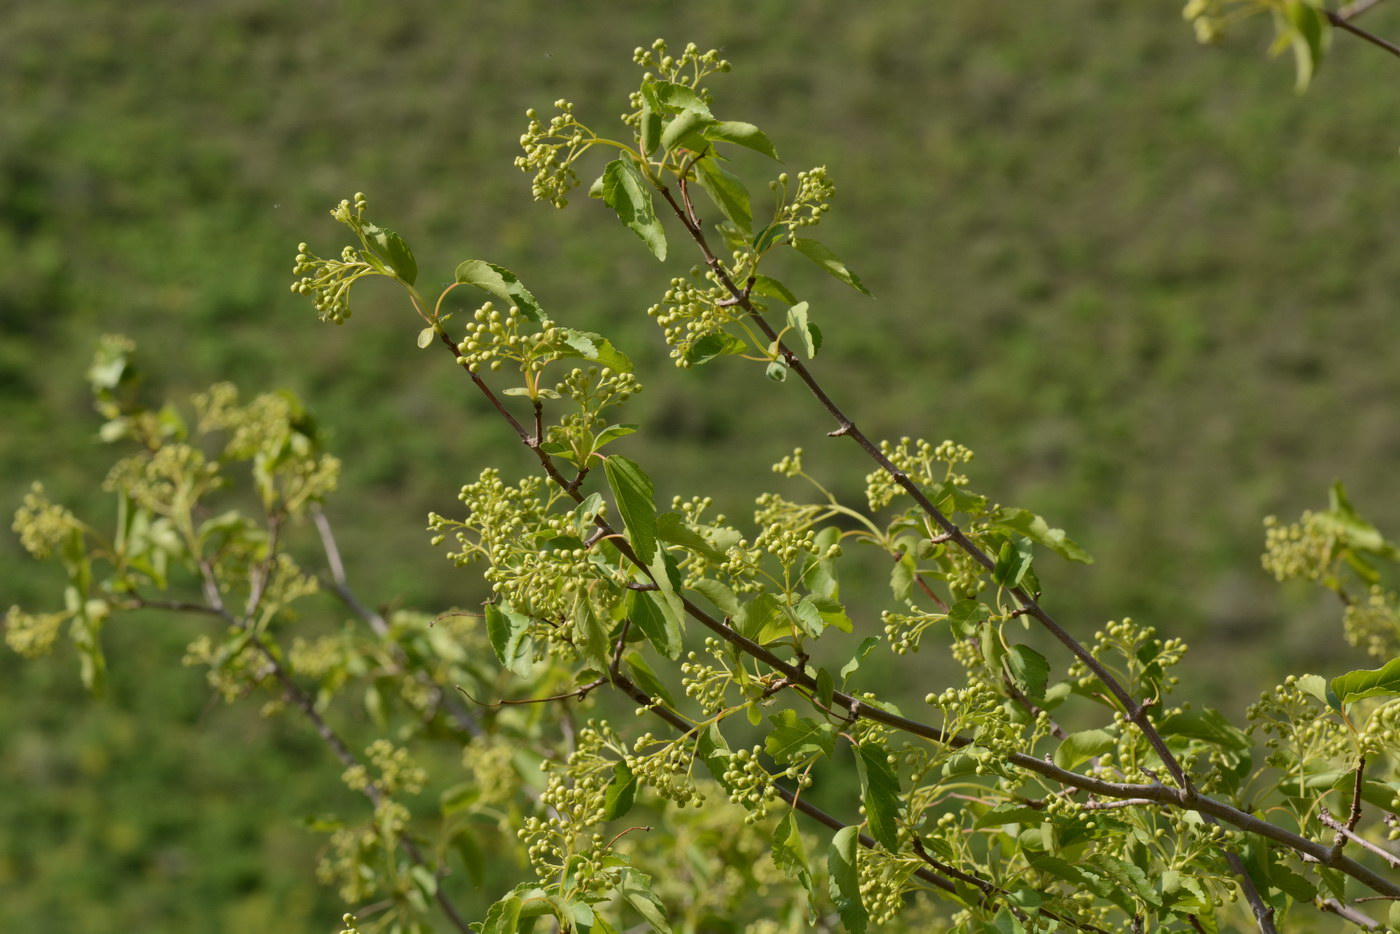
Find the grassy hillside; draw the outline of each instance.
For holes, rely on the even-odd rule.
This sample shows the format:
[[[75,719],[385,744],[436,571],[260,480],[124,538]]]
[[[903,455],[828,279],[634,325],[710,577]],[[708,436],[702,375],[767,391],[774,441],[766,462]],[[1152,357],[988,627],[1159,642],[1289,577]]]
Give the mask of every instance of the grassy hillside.
[[[423,367],[398,296],[366,288],[347,328],[324,327],[288,286],[295,243],[339,244],[325,209],[358,189],[415,247],[426,280],[476,256],[516,269],[557,319],[609,333],[637,362],[646,391],[633,414],[647,432],[628,450],[673,492],[710,493],[733,516],[776,481],[766,467],[797,443],[841,493],[857,499],[866,467],[855,450],[820,440],[828,427],[797,384],[773,387],[748,367],[676,372],[644,311],[690,256],[661,267],[586,198],[563,213],[530,202],[528,181],[511,167],[524,109],[566,95],[597,125],[616,118],[634,81],[629,50],[657,36],[721,47],[736,71],[715,85],[725,114],[763,124],[792,170],[826,163],[839,190],[822,235],[879,296],[865,301],[792,265],[828,340],[818,367],[871,435],[953,437],[974,448],[977,488],[1048,515],[1100,558],[1096,567],[1046,569],[1047,602],[1082,631],[1127,613],[1192,638],[1202,690],[1240,703],[1274,669],[1340,664],[1332,609],[1290,599],[1258,570],[1262,516],[1319,504],[1334,477],[1384,530],[1400,530],[1399,347],[1393,298],[1400,257],[1388,248],[1397,196],[1394,61],[1343,36],[1309,97],[1293,96],[1288,61],[1266,62],[1263,37],[1219,50],[1196,47],[1174,3],[844,4],[814,2],[386,4],[221,0],[197,4],[25,4],[0,22],[0,128],[0,505],[12,508],[35,477],[63,500],[106,507],[96,489],[104,468],[81,376],[96,335],[117,330],[136,338],[168,391],[183,396],[217,380],[296,389],[330,429],[349,469],[334,514],[362,593],[430,609],[469,601],[478,587],[427,546],[423,515],[452,509],[456,488],[490,462],[525,463],[449,368]],[[336,915],[303,866],[317,844],[291,824],[337,787],[319,752],[292,730],[207,704],[203,685],[177,663],[192,630],[114,633],[115,693],[96,706],[82,697],[68,655],[26,666],[1,655],[0,783],[22,791],[1,804],[0,883],[0,926],[12,930],[301,931]],[[0,537],[0,606],[52,603],[54,581]],[[1367,19],[1376,31],[1400,36],[1400,11],[1383,6]]]

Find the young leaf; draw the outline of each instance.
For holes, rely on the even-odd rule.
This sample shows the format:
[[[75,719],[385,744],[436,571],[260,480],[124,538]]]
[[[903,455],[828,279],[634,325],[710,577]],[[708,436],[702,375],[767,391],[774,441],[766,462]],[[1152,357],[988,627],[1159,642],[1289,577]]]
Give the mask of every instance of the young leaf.
[[[859,826],[845,826],[835,834],[829,847],[827,860],[829,891],[845,929],[850,934],[866,934],[869,917],[861,898],[857,866],[857,857],[859,846]]]
[[[980,623],[988,618],[990,611],[985,605],[978,601],[970,599],[964,599],[953,605],[950,609],[947,617],[947,621],[954,634],[960,638],[968,638],[976,632]]]
[[[619,761],[614,764],[613,776],[605,791],[605,801],[604,820],[612,820],[624,816],[633,806],[638,785],[638,780],[625,762]]]
[[[682,649],[682,631],[670,614],[659,605],[661,598],[651,592],[632,591],[629,596],[631,620],[663,656],[673,660],[678,658]]]
[[[839,670],[843,691],[850,675],[859,669],[861,662],[876,645],[880,644],[880,640],[874,636],[863,639],[853,657]]]
[[[1009,508],[1003,510],[992,526],[1024,536],[1039,544],[1049,548],[1067,559],[1086,564],[1093,564],[1093,557],[1080,546],[1067,538],[1063,529],[1051,529],[1043,518],[1028,510],[1017,508]]]
[[[1070,734],[1062,741],[1055,751],[1053,757],[1054,764],[1063,769],[1072,769],[1087,760],[1110,750],[1116,745],[1116,740],[1112,735],[1102,730],[1092,729]]]
[[[1015,686],[1030,699],[1038,703],[1044,700],[1049,670],[1049,665],[1046,659],[1030,647],[1020,644],[1014,644],[1009,650],[1005,658],[1008,671]]]
[[[705,578],[694,583],[693,589],[706,596],[725,616],[733,618],[740,613],[740,605],[737,597],[728,586],[716,580]]]
[[[593,443],[593,450],[598,450],[613,441],[636,432],[637,426],[633,424],[617,424],[605,428],[595,436]]]
[[[644,155],[649,156],[654,152],[660,140],[662,121],[662,115],[651,105],[655,98],[654,94],[642,93],[642,105],[640,110],[639,137],[640,150]]]
[[[897,820],[900,808],[900,792],[898,779],[888,761],[888,753],[883,745],[875,743],[865,743],[856,748],[856,766],[862,789],[862,798],[871,835],[891,853],[898,853],[897,830]]]
[[[652,929],[660,934],[670,934],[671,929],[666,919],[664,907],[653,889],[652,878],[636,869],[624,868],[619,873],[620,881],[617,890],[624,900],[645,919]]]
[[[719,121],[709,126],[703,132],[707,139],[732,143],[754,150],[768,156],[776,161],[780,161],[772,142],[756,125],[739,121]]]
[[[658,677],[642,655],[634,650],[628,652],[624,655],[623,660],[633,681],[645,692],[652,697],[662,700],[669,706],[674,707],[675,703],[664,683]]]
[[[1331,36],[1330,24],[1323,10],[1305,0],[1284,0],[1283,9],[1287,24],[1287,36],[1294,51],[1296,67],[1296,90],[1301,93],[1307,89],[1323,58]]]
[[[750,195],[741,180],[724,169],[713,157],[700,159],[695,166],[700,185],[724,214],[746,238],[751,234],[752,212]]]
[[[785,381],[789,367],[786,361],[781,357],[771,361],[766,368],[766,376],[771,380],[777,382],[781,382]]]
[[[673,512],[668,512],[657,515],[656,532],[658,540],[687,548],[700,554],[709,560],[718,563],[724,561],[724,554],[717,549],[707,540],[687,525],[680,514]]]
[[[668,152],[678,147],[698,151],[707,148],[702,132],[704,128],[715,122],[711,116],[692,109],[682,111],[667,124],[661,135],[661,147]]]
[[[1003,543],[1000,549],[992,575],[993,580],[1000,585],[1007,588],[1019,587],[1030,570],[1032,561],[1032,546],[1028,539],[1018,537]]]
[[[668,251],[664,230],[654,211],[651,194],[646,182],[634,163],[626,159],[619,159],[608,164],[604,173],[603,201],[612,207],[623,224],[638,234],[658,260],[664,260]]]
[[[806,888],[810,889],[811,883],[807,854],[797,825],[796,810],[788,810],[773,830],[771,856],[776,867],[790,878],[798,878]]]
[[[780,300],[789,305],[796,305],[798,300],[795,294],[779,281],[768,276],[762,274],[755,276],[752,293]]]
[[[421,349],[427,348],[433,341],[436,333],[434,328],[430,326],[420,330],[417,339],[417,346]]]
[[[505,606],[489,603],[485,607],[485,617],[489,639],[500,663],[518,676],[524,677],[529,675],[533,665],[529,644],[525,635],[531,620]]]
[[[799,336],[802,341],[809,359],[815,356],[820,347],[820,335],[808,324],[808,302],[804,301],[794,305],[788,309],[787,316],[788,324]]]
[[[817,671],[815,696],[823,706],[830,708],[833,702],[833,694],[835,689],[833,675],[824,666]]]
[[[537,301],[512,272],[500,266],[479,260],[467,260],[457,267],[455,277],[457,282],[475,286],[516,307],[531,321],[538,323],[544,321],[544,315]]]
[[[561,339],[552,347],[564,357],[576,357],[599,364],[619,373],[630,373],[634,370],[631,361],[607,339],[596,333],[566,328],[560,328]]]
[[[619,455],[613,455],[606,458],[604,464],[606,477],[615,497],[632,545],[638,556],[645,564],[650,564],[656,550],[656,508],[654,502],[654,488],[650,480],[637,464]]]
[[[692,366],[702,365],[719,356],[741,354],[747,350],[747,345],[742,339],[723,331],[716,331],[705,335],[692,343],[686,352],[685,359]]]
[[[1400,658],[1395,658],[1377,670],[1355,670],[1332,679],[1330,686],[1343,706],[1367,697],[1400,695]]]
[[[814,240],[792,237],[790,243],[802,254],[826,270],[829,274],[867,296],[872,294],[854,273],[824,245]]]
[[[520,920],[522,903],[520,898],[512,893],[493,904],[489,909],[480,927],[478,934],[516,934]]]
[[[708,106],[693,88],[683,85],[661,81],[654,81],[643,87],[643,96],[649,94],[657,109],[672,114],[689,110],[707,117],[711,116]]]
[[[791,634],[792,627],[774,595],[765,591],[742,606],[734,619],[735,628],[745,637],[762,644]]]
[[[361,230],[374,251],[392,270],[395,276],[408,285],[413,285],[416,279],[417,271],[416,262],[411,251],[401,237],[394,231],[371,224],[365,224]]]
[[[832,725],[809,718],[799,718],[795,710],[786,709],[770,717],[773,727],[765,741],[765,750],[775,760],[786,763],[804,761],[816,755],[831,755],[835,734]]]

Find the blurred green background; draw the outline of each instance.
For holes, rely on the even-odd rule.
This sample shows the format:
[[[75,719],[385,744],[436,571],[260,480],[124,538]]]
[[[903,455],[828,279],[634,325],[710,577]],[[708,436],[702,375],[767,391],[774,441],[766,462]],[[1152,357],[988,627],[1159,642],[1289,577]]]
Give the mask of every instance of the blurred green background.
[[[721,48],[736,71],[713,82],[721,115],[762,124],[793,171],[826,163],[839,191],[821,234],[879,296],[866,301],[797,259],[782,276],[810,301],[828,342],[816,368],[871,436],[954,438],[976,449],[974,487],[1062,524],[1100,560],[1090,569],[1045,564],[1046,602],[1080,634],[1126,613],[1192,640],[1183,680],[1234,714],[1279,671],[1353,666],[1332,607],[1273,584],[1258,567],[1262,516],[1324,504],[1327,483],[1343,478],[1358,507],[1392,536],[1400,529],[1396,226],[1396,63],[1343,35],[1309,96],[1293,95],[1290,60],[1265,60],[1266,34],[1246,29],[1223,50],[1196,47],[1175,3],[844,3],[786,0],[700,3],[152,2],[124,5],[57,0],[8,6],[0,31],[0,505],[10,511],[36,477],[60,500],[104,517],[111,507],[97,490],[112,452],[99,448],[82,373],[99,333],[132,335],[163,389],[180,398],[224,378],[251,390],[290,386],[319,414],[348,470],[331,506],[357,587],[368,599],[431,610],[470,601],[480,588],[427,545],[425,513],[453,510],[457,488],[489,463],[528,464],[451,366],[423,366],[413,320],[392,290],[364,287],[348,327],[318,325],[307,301],[287,291],[297,241],[331,255],[344,238],[325,210],[358,189],[369,193],[372,214],[413,243],[425,284],[448,279],[459,259],[483,257],[516,270],[558,321],[608,333],[636,362],[645,386],[630,415],[646,429],[627,448],[670,493],[709,493],[730,516],[746,515],[756,494],[778,484],[767,465],[801,443],[812,471],[858,502],[867,465],[854,447],[822,439],[829,426],[797,382],[776,387],[741,362],[677,372],[645,310],[692,257],[660,265],[582,192],[564,213],[530,202],[528,179],[511,167],[526,107],[569,96],[585,123],[613,126],[636,79],[629,52],[657,36]],[[255,709],[210,704],[201,675],[178,664],[199,623],[111,628],[112,695],[88,700],[69,652],[31,664],[0,654],[0,929],[18,931],[297,932],[328,929],[340,911],[310,873],[319,842],[296,819],[348,800],[325,753],[294,725],[258,721]],[[0,606],[53,607],[59,582],[0,535]],[[1367,26],[1400,36],[1400,9],[1380,7]],[[855,603],[872,611],[888,591],[874,578]]]

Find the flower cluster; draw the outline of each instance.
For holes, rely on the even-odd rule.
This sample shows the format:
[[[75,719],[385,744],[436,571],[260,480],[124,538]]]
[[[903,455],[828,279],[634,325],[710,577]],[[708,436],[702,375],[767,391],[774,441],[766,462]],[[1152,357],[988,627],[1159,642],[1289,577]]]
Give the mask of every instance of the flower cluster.
[[[1377,585],[1369,587],[1365,601],[1356,601],[1346,605],[1343,621],[1345,636],[1350,644],[1362,647],[1373,657],[1386,661],[1396,656],[1400,641],[1400,596]]]
[[[25,495],[16,513],[11,527],[19,536],[22,545],[35,559],[45,559],[72,531],[83,528],[81,524],[70,510],[49,500],[41,483],[35,482]]]
[[[314,306],[321,320],[341,324],[350,316],[349,292],[352,285],[366,275],[381,274],[379,269],[369,263],[362,253],[347,245],[338,259],[324,259],[312,253],[308,244],[304,242],[299,244],[292,273],[300,278],[291,285],[291,291],[312,298]],[[344,199],[330,212],[338,221],[349,224],[356,229],[363,223],[363,214],[367,204],[363,193],[355,193],[353,202]]]
[[[881,453],[915,482],[925,487],[944,482],[956,487],[965,487],[970,479],[956,470],[958,465],[970,462],[973,458],[973,451],[948,439],[935,446],[923,439],[915,440],[905,436],[896,445],[884,440],[880,444]],[[898,495],[904,492],[889,473],[881,468],[866,476],[867,497],[871,510],[877,510],[887,505]]]
[[[830,210],[829,200],[835,193],[835,186],[830,180],[825,166],[820,166],[798,173],[796,190],[791,201],[786,201],[786,192],[790,179],[787,173],[781,173],[772,187],[783,191],[783,202],[778,210],[775,223],[786,226],[792,231],[818,224],[824,214]]]
[[[745,818],[745,824],[754,824],[764,819],[779,795],[772,776],[759,760],[761,747],[755,747],[751,750],[742,748],[736,751],[729,757],[727,767],[723,774],[723,781],[729,789],[729,800],[745,807],[749,812]]]
[[[720,58],[717,50],[711,49],[701,54],[696,43],[688,43],[678,57],[668,54],[669,45],[658,37],[649,48],[637,47],[633,52],[633,60],[636,65],[656,71],[656,77],[661,80],[696,88],[707,75],[717,72],[726,73],[732,67],[728,61]]]
[[[663,797],[683,808],[688,805],[701,806],[706,802],[693,777],[695,754],[694,748],[679,740],[663,741],[647,731],[634,742],[633,751],[625,760],[626,765],[633,774]]]
[[[17,606],[11,606],[4,619],[5,641],[10,648],[23,657],[33,659],[48,654],[57,638],[60,625],[72,614],[64,613],[32,614],[24,612]]]
[[[593,143],[596,137],[588,128],[577,122],[573,113],[574,103],[561,98],[553,103],[558,112],[545,124],[540,123],[538,112],[532,107],[525,112],[529,123],[519,142],[524,153],[513,162],[522,172],[536,172],[532,184],[532,194],[535,200],[547,201],[557,208],[566,207],[568,193],[580,183],[573,164]]]
[[[1278,580],[1302,579],[1320,581],[1332,574],[1331,565],[1336,556],[1339,543],[1336,525],[1323,514],[1305,511],[1297,523],[1281,524],[1273,515],[1265,518],[1265,552],[1261,560],[1262,566]]]
[[[738,304],[720,304],[730,298],[729,292],[717,279],[715,273],[707,270],[702,281],[699,271],[692,271],[692,278],[674,277],[660,302],[649,307],[646,313],[662,327],[665,341],[671,348],[670,355],[678,367],[686,368],[712,344],[715,353],[724,352],[727,337],[724,327],[742,318],[744,311]]]
[[[222,485],[218,462],[208,461],[199,449],[187,444],[170,444],[150,454],[141,454],[126,458],[114,465],[103,484],[105,491],[125,493],[138,505],[160,515],[174,516],[186,511],[208,491]]]
[[[552,348],[559,337],[559,331],[549,321],[538,325],[524,315],[518,307],[510,306],[504,315],[489,300],[473,313],[473,324],[468,326],[466,336],[457,346],[457,363],[475,374],[483,365],[498,371],[506,361],[517,363],[523,371],[538,372],[561,355]],[[525,328],[538,329],[527,332]]]

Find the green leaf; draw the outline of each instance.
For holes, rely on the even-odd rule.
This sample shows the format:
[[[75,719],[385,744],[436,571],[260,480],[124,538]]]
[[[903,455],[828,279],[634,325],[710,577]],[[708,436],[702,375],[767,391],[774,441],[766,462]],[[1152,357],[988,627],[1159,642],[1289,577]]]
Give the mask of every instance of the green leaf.
[[[829,274],[867,296],[872,294],[854,273],[824,245],[814,240],[793,237],[790,242],[798,251],[828,272]]]
[[[781,301],[788,305],[798,304],[798,298],[787,287],[777,280],[761,274],[754,277],[754,284],[752,288],[752,293],[776,299]]]
[[[1059,745],[1053,755],[1054,764],[1063,769],[1073,769],[1086,760],[1110,750],[1116,745],[1115,737],[1103,730],[1092,729],[1069,734]]]
[[[1046,659],[1032,648],[1022,644],[1016,644],[1011,646],[1005,658],[1006,665],[1012,680],[1018,689],[1033,701],[1038,702],[1043,701],[1048,679],[1049,665]]]
[[[840,669],[839,674],[841,678],[843,689],[850,675],[859,669],[861,662],[865,657],[881,641],[876,637],[867,637],[862,641],[853,657]]]
[[[457,267],[455,278],[457,282],[472,285],[518,308],[530,320],[538,324],[544,320],[544,314],[537,301],[512,272],[500,266],[479,260],[467,260]]]
[[[731,618],[737,616],[740,611],[740,605],[737,597],[727,585],[712,579],[706,578],[695,582],[692,588],[705,596],[726,616]]]
[[[675,703],[667,687],[657,676],[644,657],[634,649],[624,655],[623,660],[633,681],[645,692],[650,696],[661,700],[671,707],[676,707]]]
[[[417,339],[417,346],[421,349],[426,349],[433,342],[436,332],[434,328],[430,326],[422,329],[419,333]]]
[[[1364,698],[1376,696],[1391,696],[1400,695],[1400,658],[1395,658],[1377,670],[1355,670],[1332,679],[1330,686],[1343,706]]]
[[[777,240],[787,232],[787,224],[770,224],[754,236],[751,247],[756,253],[762,253],[766,250]]]
[[[743,354],[749,347],[742,339],[723,331],[716,331],[705,335],[692,343],[685,353],[685,360],[692,366],[702,365],[719,356]]]
[[[533,666],[532,654],[526,635],[531,619],[503,605],[489,603],[484,606],[488,636],[499,662],[518,676],[524,677],[529,675]]]
[[[856,747],[856,766],[862,789],[862,797],[871,834],[880,843],[892,853],[898,853],[897,830],[897,820],[900,809],[900,792],[898,779],[888,761],[888,753],[883,745],[875,743],[865,743]]]
[[[828,708],[832,706],[835,687],[833,678],[827,668],[823,667],[818,669],[815,693],[817,700],[824,706]]]
[[[617,424],[605,428],[594,437],[593,447],[595,451],[617,439],[635,433],[638,426],[634,424]]]
[[[843,605],[838,601],[830,598],[809,594],[802,599],[796,608],[799,618],[812,624],[811,629],[813,635],[818,635],[828,625],[848,633],[853,632],[853,623],[847,615]]]
[[[413,285],[416,280],[417,270],[416,262],[411,251],[403,239],[394,231],[371,224],[364,224],[361,231],[372,249],[392,270],[396,277],[408,285]]]
[[[630,619],[664,657],[674,660],[678,658],[682,650],[682,630],[671,613],[661,605],[663,598],[652,592],[631,591],[629,595]]]
[[[1228,721],[1223,715],[1213,708],[1206,707],[1198,710],[1185,710],[1157,721],[1155,727],[1162,736],[1179,736],[1206,741],[1239,752],[1249,751],[1251,743],[1247,735]]]
[[[796,810],[788,810],[773,831],[771,856],[775,866],[787,876],[801,880],[804,887],[810,889],[811,884],[808,857],[797,825]]]
[[[615,347],[609,340],[596,333],[565,328],[560,328],[561,339],[551,347],[565,357],[575,357],[598,363],[618,373],[633,373],[633,367],[629,358]]]
[[[970,599],[959,600],[948,612],[947,621],[954,634],[960,638],[968,638],[976,633],[981,622],[988,618],[990,611],[985,605],[978,601]]]
[[[844,827],[835,834],[828,850],[827,862],[829,891],[847,934],[864,934],[867,928],[869,917],[861,899],[857,866],[857,857],[859,845],[859,828],[854,825]]]
[[[616,500],[632,545],[641,560],[649,566],[656,552],[656,513],[653,484],[637,464],[619,455],[611,455],[606,458],[604,464],[606,477]]]
[[[1387,913],[1388,923],[1391,927],[1400,928],[1400,899],[1390,901]]]
[[[656,525],[656,535],[658,540],[690,549],[710,561],[718,563],[724,561],[724,554],[717,549],[707,540],[688,526],[680,514],[668,511],[657,516]]]
[[[975,829],[1012,824],[1023,824],[1038,825],[1046,821],[1046,814],[1043,809],[1037,809],[1011,802],[1002,802],[980,816],[974,825]]]
[[[1287,23],[1286,34],[1295,54],[1296,74],[1296,90],[1300,93],[1307,90],[1325,54],[1330,38],[1330,24],[1324,11],[1304,0],[1284,0],[1283,13]]]
[[[652,929],[660,934],[670,934],[671,929],[666,919],[664,907],[659,898],[654,891],[651,877],[635,869],[624,868],[619,871],[619,883],[617,890],[624,900],[645,919]]]
[[[691,108],[680,112],[667,124],[661,135],[661,147],[668,152],[678,147],[696,151],[701,151],[709,147],[701,133],[704,128],[714,123],[714,118]]]
[[[780,161],[772,142],[756,125],[739,121],[719,121],[707,127],[704,132],[705,137],[711,140],[733,143],[753,150],[768,156],[776,161]]]
[[[1032,545],[1028,539],[1018,537],[1004,542],[1000,549],[992,574],[993,580],[998,584],[1009,589],[1019,587],[1031,568],[1032,560]]]
[[[659,220],[654,212],[651,193],[644,178],[634,163],[627,159],[619,159],[608,164],[604,173],[603,199],[616,213],[621,222],[638,234],[658,260],[664,260],[667,252],[665,233]]]
[[[816,755],[830,756],[833,748],[835,732],[831,724],[817,721],[811,718],[799,718],[795,710],[785,709],[770,717],[773,727],[765,740],[765,750],[774,760],[787,763],[805,761]]]
[[[516,934],[520,920],[522,903],[520,898],[511,893],[495,903],[489,909],[477,934]]]
[[[653,81],[643,87],[643,96],[650,94],[656,108],[663,112],[673,114],[688,110],[710,117],[710,111],[708,106],[693,88],[683,85],[661,81]]]
[[[613,776],[605,791],[604,820],[612,820],[624,816],[633,806],[638,785],[638,780],[624,761],[619,761],[614,764]]]
[[[610,660],[612,647],[609,642],[608,633],[608,621],[601,617],[587,595],[580,593],[575,601],[572,615],[576,634],[575,647],[582,653],[583,657],[601,669],[606,668]]]
[[[798,334],[802,341],[809,359],[813,358],[821,346],[820,332],[815,332],[808,322],[808,302],[804,301],[794,305],[788,309],[787,316],[788,325]]]
[[[752,220],[751,198],[742,181],[726,170],[713,158],[705,158],[698,161],[695,166],[700,185],[729,220],[747,237],[751,234]]]
[[[773,594],[764,592],[740,607],[739,613],[733,619],[734,627],[745,637],[760,644],[766,644],[770,641],[792,635],[792,625]]]
[[[1093,564],[1093,557],[1080,546],[1067,538],[1063,529],[1052,529],[1042,517],[1026,509],[1008,508],[1002,511],[993,524],[993,528],[999,528],[1024,536],[1070,560],[1086,564]]]
[[[662,124],[662,115],[653,107],[654,95],[643,93],[640,112],[639,133],[639,141],[640,151],[645,155],[650,156],[654,151],[659,143]]]
[[[1300,689],[1316,698],[1336,711],[1340,712],[1342,708],[1340,699],[1323,677],[1315,674],[1306,674],[1297,678],[1297,684]]]

